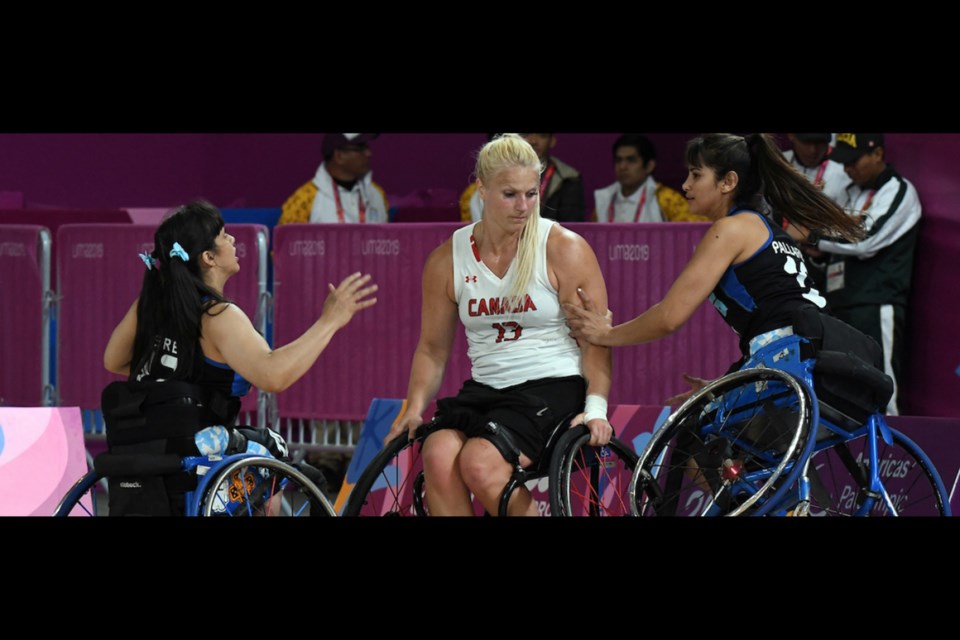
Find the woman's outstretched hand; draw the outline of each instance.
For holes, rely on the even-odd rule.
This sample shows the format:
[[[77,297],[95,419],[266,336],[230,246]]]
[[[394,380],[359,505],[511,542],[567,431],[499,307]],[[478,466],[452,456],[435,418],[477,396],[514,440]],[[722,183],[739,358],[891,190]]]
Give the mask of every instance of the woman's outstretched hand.
[[[334,325],[338,329],[348,324],[356,312],[376,304],[378,298],[366,298],[379,289],[375,283],[365,287],[371,279],[370,274],[362,275],[358,272],[348,276],[336,287],[332,284],[328,284],[329,293],[323,305],[322,317],[328,318]]]
[[[566,324],[571,329],[570,336],[578,340],[582,339],[592,344],[604,346],[604,340],[612,327],[612,312],[608,310],[603,314],[598,312],[592,300],[584,290],[578,288],[577,293],[583,303],[582,307],[565,302],[562,307],[566,317]]]
[[[681,404],[687,400],[693,393],[701,389],[712,381],[692,376],[684,372],[683,377],[687,383],[691,385],[691,389],[687,391],[671,397],[665,400],[665,404],[671,406],[676,406]]]

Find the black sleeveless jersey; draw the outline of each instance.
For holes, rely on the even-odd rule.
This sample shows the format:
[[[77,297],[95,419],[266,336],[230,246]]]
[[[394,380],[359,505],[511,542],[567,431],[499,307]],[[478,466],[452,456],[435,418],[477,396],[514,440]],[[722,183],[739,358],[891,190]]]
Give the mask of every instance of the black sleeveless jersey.
[[[226,398],[243,396],[249,391],[250,383],[234,372],[227,364],[214,361],[204,356],[201,348],[198,343],[195,347],[196,360],[192,377],[188,382],[200,385],[206,389],[216,391]],[[154,345],[140,370],[131,375],[131,382],[175,380],[175,373],[179,356],[177,341],[157,335]]]
[[[791,324],[794,310],[804,304],[814,304],[822,309],[827,302],[814,287],[812,279],[808,277],[803,255],[796,243],[785,231],[770,224],[766,217],[752,210],[740,209],[732,211],[729,215],[756,215],[762,219],[770,232],[768,239],[760,249],[745,261],[730,265],[710,296],[710,300],[726,322],[740,337],[740,348],[743,355],[749,356],[749,341],[757,335]]]

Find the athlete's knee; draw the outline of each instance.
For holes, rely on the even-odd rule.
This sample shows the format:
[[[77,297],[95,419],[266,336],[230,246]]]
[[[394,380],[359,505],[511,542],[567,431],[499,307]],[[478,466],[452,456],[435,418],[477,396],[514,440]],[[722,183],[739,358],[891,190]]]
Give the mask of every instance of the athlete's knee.
[[[461,452],[459,460],[460,474],[467,486],[476,493],[487,490],[489,486],[494,485],[502,488],[505,484],[513,470],[495,446],[487,439],[475,438],[468,441]]]
[[[455,464],[456,459],[464,445],[466,438],[459,432],[447,429],[434,432],[428,436],[424,442],[421,454],[426,475],[436,475],[452,468]]]

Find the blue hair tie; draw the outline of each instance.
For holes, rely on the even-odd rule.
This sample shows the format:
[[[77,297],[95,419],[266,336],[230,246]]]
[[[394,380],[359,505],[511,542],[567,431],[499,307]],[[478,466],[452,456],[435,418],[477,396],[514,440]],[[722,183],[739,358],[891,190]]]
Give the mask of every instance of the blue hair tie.
[[[151,254],[145,253],[139,253],[138,255],[147,267],[148,271],[152,269],[153,267],[158,266],[158,261]]]
[[[187,253],[178,242],[174,242],[173,247],[169,253],[169,257],[179,257],[184,263],[189,262],[189,256]]]

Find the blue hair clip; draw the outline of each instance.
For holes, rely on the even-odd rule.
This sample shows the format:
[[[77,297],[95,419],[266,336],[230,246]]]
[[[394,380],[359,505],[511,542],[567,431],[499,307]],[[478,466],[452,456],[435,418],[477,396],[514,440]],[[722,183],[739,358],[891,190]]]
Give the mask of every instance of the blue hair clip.
[[[184,263],[189,262],[189,256],[187,253],[178,242],[174,242],[171,250],[169,254],[170,257],[179,257]]]
[[[151,255],[147,253],[138,253],[139,256],[146,266],[149,272],[154,266],[157,266],[157,260]]]

